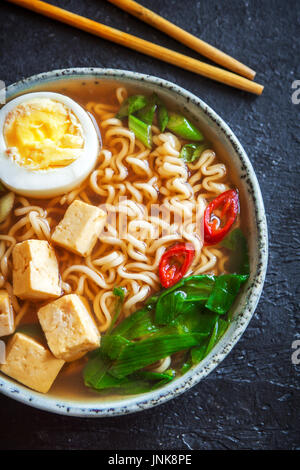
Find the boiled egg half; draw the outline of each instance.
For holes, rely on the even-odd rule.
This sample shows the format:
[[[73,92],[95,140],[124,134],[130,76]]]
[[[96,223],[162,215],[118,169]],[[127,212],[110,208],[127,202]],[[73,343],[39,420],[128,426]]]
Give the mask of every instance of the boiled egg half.
[[[79,186],[94,168],[100,149],[99,131],[91,117],[80,105],[70,98],[61,94],[50,92],[36,92],[20,96],[7,103],[0,111],[0,180],[8,188],[21,195],[42,198],[48,198],[64,194]]]

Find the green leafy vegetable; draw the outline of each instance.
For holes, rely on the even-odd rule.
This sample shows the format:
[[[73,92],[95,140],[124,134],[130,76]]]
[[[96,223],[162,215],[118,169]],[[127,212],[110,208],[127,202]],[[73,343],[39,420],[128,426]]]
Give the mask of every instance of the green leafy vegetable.
[[[185,144],[182,148],[180,152],[180,157],[184,159],[184,161],[189,163],[193,162],[199,158],[203,152],[205,150],[209,148],[209,144],[207,143],[198,144],[194,143],[189,143],[191,144]]]
[[[151,125],[145,123],[136,117],[132,115],[130,115],[128,121],[129,129],[134,132],[135,136],[148,148],[152,148],[152,136]]]
[[[169,118],[167,126],[168,129],[173,132],[177,135],[185,139],[195,141],[203,141],[204,137],[202,133],[184,116],[176,113],[169,113]]]

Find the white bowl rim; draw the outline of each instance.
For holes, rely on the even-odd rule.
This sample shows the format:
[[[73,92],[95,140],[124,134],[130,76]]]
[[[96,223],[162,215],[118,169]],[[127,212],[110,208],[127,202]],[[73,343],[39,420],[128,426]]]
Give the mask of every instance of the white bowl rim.
[[[248,189],[252,196],[255,211],[258,241],[258,253],[259,257],[253,282],[245,294],[247,299],[244,303],[244,310],[239,315],[239,320],[232,334],[229,342],[220,341],[218,351],[213,350],[202,362],[191,369],[181,377],[158,390],[135,396],[112,401],[89,402],[60,399],[56,397],[41,394],[30,389],[1,375],[0,380],[0,392],[20,402],[42,410],[64,415],[83,417],[108,417],[128,414],[150,408],[163,403],[181,394],[198,383],[212,371],[227,355],[239,340],[252,317],[261,294],[267,269],[268,253],[268,237],[266,217],[260,188],[253,168],[245,151],[237,138],[229,127],[217,113],[199,98],[182,87],[171,82],[154,76],[130,71],[108,68],[85,67],[81,68],[60,69],[34,75],[8,86],[6,90],[8,99],[19,93],[32,91],[32,87],[59,80],[80,78],[85,79],[92,78],[97,80],[108,79],[119,81],[125,80],[156,85],[168,90],[199,107],[214,124],[218,126],[232,146],[240,161],[247,176]]]

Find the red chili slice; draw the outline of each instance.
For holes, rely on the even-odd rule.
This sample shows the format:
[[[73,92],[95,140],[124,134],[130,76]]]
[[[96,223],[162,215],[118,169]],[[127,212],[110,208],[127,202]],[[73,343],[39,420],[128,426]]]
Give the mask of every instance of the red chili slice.
[[[167,288],[172,286],[178,282],[186,273],[194,257],[195,251],[191,244],[181,243],[175,245],[166,251],[163,255],[160,261],[159,268],[159,273],[160,281],[163,287]]]
[[[229,190],[222,193],[212,201],[208,205],[204,213],[204,241],[206,245],[211,245],[219,243],[227,234],[232,226],[236,218],[239,211],[239,201],[238,192],[235,190]],[[221,213],[219,217],[213,212],[217,209],[221,211]]]

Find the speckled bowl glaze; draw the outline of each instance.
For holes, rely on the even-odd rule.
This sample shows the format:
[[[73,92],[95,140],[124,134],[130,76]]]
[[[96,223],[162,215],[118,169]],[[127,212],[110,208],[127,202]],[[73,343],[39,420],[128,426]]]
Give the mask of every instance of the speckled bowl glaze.
[[[186,90],[172,83],[156,77],[122,70],[91,68],[78,68],[53,71],[33,76],[7,87],[7,100],[17,95],[32,91],[36,88],[62,80],[74,80],[117,81],[127,85],[137,86],[141,90],[151,90],[172,101],[194,120],[203,130],[207,130],[224,154],[226,161],[235,172],[242,198],[242,206],[247,215],[248,223],[248,234],[251,274],[247,283],[233,307],[233,320],[229,328],[220,341],[211,352],[201,363],[190,370],[182,377],[155,391],[130,397],[105,399],[99,398],[84,401],[66,400],[50,395],[44,395],[33,391],[25,387],[6,376],[0,374],[0,391],[4,394],[21,402],[37,408],[56,413],[82,417],[103,417],[128,414],[150,408],[165,402],[179,395],[193,386],[208,375],[227,355],[241,337],[254,312],[262,290],[267,266],[267,227],[264,207],[260,189],[252,166],[243,148],[232,131],[220,117],[203,101]]]

